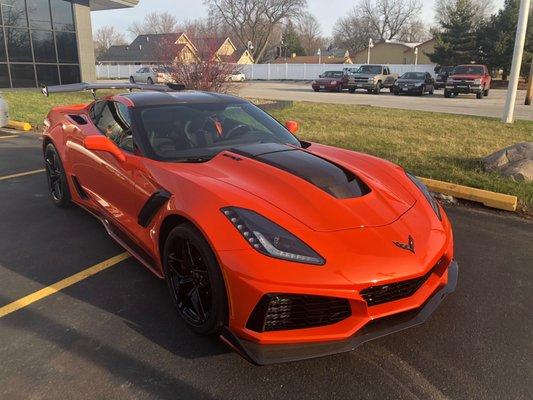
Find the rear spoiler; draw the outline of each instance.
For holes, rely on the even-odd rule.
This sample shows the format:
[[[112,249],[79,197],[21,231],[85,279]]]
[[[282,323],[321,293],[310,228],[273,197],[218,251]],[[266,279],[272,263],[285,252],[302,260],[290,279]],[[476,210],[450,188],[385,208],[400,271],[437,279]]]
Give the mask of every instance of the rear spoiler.
[[[185,85],[180,83],[154,84],[119,83],[78,83],[72,84],[50,86],[42,85],[42,92],[47,98],[50,94],[59,93],[64,93],[86,91],[91,91],[94,97],[97,90],[122,89],[130,91],[136,90],[147,91],[169,92],[185,90]]]

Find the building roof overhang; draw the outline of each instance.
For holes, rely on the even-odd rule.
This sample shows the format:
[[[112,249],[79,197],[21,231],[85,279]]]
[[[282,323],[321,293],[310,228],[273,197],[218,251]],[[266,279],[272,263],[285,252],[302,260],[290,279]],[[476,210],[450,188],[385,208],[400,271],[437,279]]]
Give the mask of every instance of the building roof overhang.
[[[126,8],[130,8],[136,6],[139,2],[139,0],[90,0],[89,3],[91,11],[109,10],[114,9]]]

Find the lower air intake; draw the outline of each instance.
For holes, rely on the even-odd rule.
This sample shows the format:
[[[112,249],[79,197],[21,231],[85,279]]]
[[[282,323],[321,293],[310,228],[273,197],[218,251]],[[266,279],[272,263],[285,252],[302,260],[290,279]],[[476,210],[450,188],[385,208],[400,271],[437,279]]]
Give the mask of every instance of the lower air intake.
[[[345,299],[319,296],[305,295],[279,294],[269,294],[263,296],[254,309],[247,323],[246,327],[251,330],[259,332],[308,328],[332,324],[343,320],[351,316],[351,308],[349,302]]]

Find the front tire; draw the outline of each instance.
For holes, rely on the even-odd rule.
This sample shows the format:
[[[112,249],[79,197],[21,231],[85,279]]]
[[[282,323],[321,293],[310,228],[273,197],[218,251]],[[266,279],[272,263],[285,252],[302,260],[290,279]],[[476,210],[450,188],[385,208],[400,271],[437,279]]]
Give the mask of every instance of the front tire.
[[[482,99],[484,94],[484,90],[480,91],[476,93],[476,98],[478,99]]]
[[[355,94],[356,91],[355,88],[353,88],[349,87],[348,89],[349,93],[354,94]]]
[[[46,174],[50,196],[53,202],[57,207],[64,208],[68,207],[71,202],[71,196],[65,171],[58,153],[55,147],[51,142],[46,146],[44,154]]]
[[[485,97],[489,96],[490,89],[486,89],[485,91],[484,89],[484,95]]]
[[[130,76],[129,81],[131,84],[135,84],[135,80],[133,76]]]
[[[150,76],[147,80],[147,84],[149,85],[153,85],[154,83],[151,77]]]
[[[381,87],[382,89],[381,82],[382,81],[378,81],[378,82],[375,87],[374,90],[374,94],[379,95],[381,92]]]
[[[220,333],[228,318],[226,291],[222,274],[216,258],[209,244],[200,232],[191,223],[184,223],[174,228],[168,236],[165,242],[163,254],[163,264],[166,281],[174,304],[180,317],[192,331],[202,335],[210,335]]]
[[[452,94],[451,92],[445,89],[444,92],[444,97],[447,98],[451,98]]]

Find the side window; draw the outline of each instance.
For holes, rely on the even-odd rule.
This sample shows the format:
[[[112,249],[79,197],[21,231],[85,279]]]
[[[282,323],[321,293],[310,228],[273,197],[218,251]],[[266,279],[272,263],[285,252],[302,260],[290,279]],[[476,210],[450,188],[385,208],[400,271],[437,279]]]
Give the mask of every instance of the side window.
[[[122,149],[130,152],[134,152],[134,147],[131,129],[131,118],[128,107],[118,102],[107,101],[103,101],[95,104],[93,108],[94,118],[91,116],[98,129],[105,135],[116,143]]]

